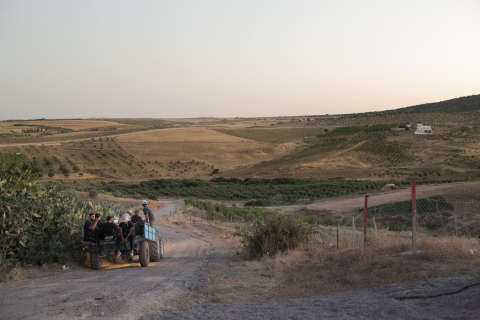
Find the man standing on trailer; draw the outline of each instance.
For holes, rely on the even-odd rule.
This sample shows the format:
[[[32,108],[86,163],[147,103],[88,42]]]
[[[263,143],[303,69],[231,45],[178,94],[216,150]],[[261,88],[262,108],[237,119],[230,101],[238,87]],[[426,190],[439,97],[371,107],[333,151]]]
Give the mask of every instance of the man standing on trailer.
[[[155,218],[152,209],[147,205],[147,201],[146,200],[142,200],[142,202],[143,210],[146,222],[148,224],[152,226],[153,226],[155,222]]]

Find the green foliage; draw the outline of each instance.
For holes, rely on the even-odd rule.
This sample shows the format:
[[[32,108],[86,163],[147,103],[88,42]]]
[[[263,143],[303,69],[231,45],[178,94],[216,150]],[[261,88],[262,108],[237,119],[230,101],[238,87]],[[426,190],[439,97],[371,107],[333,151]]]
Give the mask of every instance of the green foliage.
[[[389,181],[345,180],[340,178],[320,180],[308,179],[281,178],[267,179],[247,178],[243,180],[235,178],[229,179],[221,177],[208,181],[197,179],[188,180],[170,179],[162,179],[146,181],[138,184],[112,186],[112,192],[118,191],[124,194],[140,194],[145,198],[156,199],[160,197],[176,197],[206,199],[246,201],[252,199],[268,201],[272,204],[295,203],[299,201],[309,201],[354,193],[363,193],[381,189]],[[410,182],[406,181],[391,181],[401,186]]]
[[[70,170],[65,166],[67,165],[62,164],[59,169],[65,176],[69,176],[70,172]]]
[[[256,218],[240,230],[236,235],[241,237],[241,241],[244,246],[244,250],[250,258],[258,258],[267,255],[271,255],[296,248],[299,244],[311,241],[311,231],[310,226],[303,221],[301,217],[289,214],[281,215],[275,212],[269,212],[260,218]]]
[[[251,200],[253,201],[249,201],[244,204],[245,207],[250,206],[271,206],[271,202],[267,200]]]
[[[122,193],[118,191],[115,191],[111,194],[115,197],[121,197],[124,195]]]
[[[218,174],[219,173],[219,169],[214,169],[212,172],[212,174]]]
[[[289,214],[281,215],[275,212],[262,210],[257,208],[248,208],[228,207],[222,204],[216,204],[206,201],[198,201],[190,199],[184,199],[185,204],[192,206],[205,211],[210,220],[215,220],[218,213],[222,212],[226,219],[230,220],[236,216],[242,217],[247,225],[236,234],[241,237],[246,252],[252,258],[260,257],[266,254],[273,254],[291,249],[293,249],[301,243],[305,243],[311,240],[311,227],[303,217]]]
[[[321,128],[311,128],[306,127],[302,128],[278,128],[272,129],[256,128],[234,129],[218,129],[214,131],[226,134],[231,135],[250,140],[277,144],[291,142],[302,138],[315,136],[323,132],[325,130]]]
[[[98,191],[95,189],[90,189],[89,192],[89,198],[93,199],[97,197],[98,195]]]
[[[85,219],[84,211],[77,209],[74,191],[59,183],[51,183],[44,186],[36,184],[35,178],[30,169],[24,170],[22,166],[2,163],[0,169],[0,275],[8,273],[17,263],[38,264],[53,261],[63,261],[80,251],[79,243],[81,227]]]

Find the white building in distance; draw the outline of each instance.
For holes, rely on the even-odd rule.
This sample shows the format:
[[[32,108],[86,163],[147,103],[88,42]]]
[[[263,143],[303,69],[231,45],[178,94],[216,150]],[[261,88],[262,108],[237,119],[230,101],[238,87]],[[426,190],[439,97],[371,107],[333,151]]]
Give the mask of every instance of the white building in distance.
[[[433,134],[433,130],[432,130],[431,126],[425,126],[418,122],[416,132],[415,130],[414,134]]]

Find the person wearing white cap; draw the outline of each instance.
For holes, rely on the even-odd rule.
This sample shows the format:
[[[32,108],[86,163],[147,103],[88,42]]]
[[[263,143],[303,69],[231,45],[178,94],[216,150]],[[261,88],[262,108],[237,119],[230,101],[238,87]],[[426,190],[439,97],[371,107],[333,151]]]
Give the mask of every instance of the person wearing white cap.
[[[142,202],[143,210],[146,221],[146,223],[153,226],[153,225],[155,221],[155,217],[153,213],[153,210],[147,205],[147,201],[146,200],[142,200]]]
[[[120,236],[118,237],[117,238],[117,256],[118,258],[121,254],[120,249],[119,251],[120,246],[120,242],[127,244],[127,240],[130,244],[130,256],[133,256],[133,247],[134,243],[133,232],[133,228],[134,228],[133,224],[130,220],[130,215],[127,213],[125,213],[120,220],[119,228],[120,232]]]

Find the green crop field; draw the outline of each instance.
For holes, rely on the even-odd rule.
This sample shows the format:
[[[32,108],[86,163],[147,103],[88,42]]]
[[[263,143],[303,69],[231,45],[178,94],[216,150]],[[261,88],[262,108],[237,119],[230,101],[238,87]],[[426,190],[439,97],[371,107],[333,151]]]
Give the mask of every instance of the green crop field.
[[[306,137],[310,137],[315,136],[324,132],[324,128],[313,128],[306,127],[302,128],[262,128],[264,129],[257,128],[235,129],[216,129],[215,131],[222,133],[231,135],[246,139],[269,143],[278,144],[286,143],[295,141]]]

